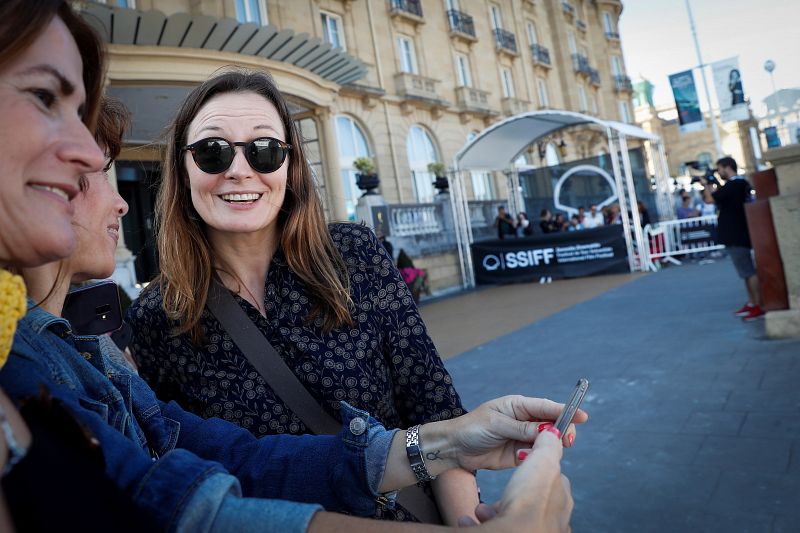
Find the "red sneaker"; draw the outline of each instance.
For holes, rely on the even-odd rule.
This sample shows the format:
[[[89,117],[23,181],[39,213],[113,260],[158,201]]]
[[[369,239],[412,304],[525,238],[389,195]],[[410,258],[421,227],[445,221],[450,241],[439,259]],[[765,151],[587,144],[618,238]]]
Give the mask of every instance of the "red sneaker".
[[[750,312],[746,316],[742,317],[743,321],[748,322],[756,319],[765,315],[765,312],[760,306],[756,305],[750,308]]]
[[[740,310],[735,311],[735,316],[743,317],[749,315],[751,311],[751,310],[754,306],[750,303],[746,303],[746,304],[739,309]]]

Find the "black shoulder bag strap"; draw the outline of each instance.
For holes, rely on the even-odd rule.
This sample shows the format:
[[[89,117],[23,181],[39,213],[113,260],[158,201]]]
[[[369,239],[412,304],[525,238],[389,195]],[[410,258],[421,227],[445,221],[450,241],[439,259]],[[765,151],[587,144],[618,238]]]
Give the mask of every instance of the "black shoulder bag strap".
[[[210,284],[207,306],[217,319],[243,354],[277,395],[303,422],[315,434],[338,434],[342,425],[324,410],[292,372],[268,340],[250,319],[231,294],[214,275]],[[419,486],[411,486],[398,494],[397,502],[410,511],[420,520],[426,523],[439,524],[443,523],[435,503]]]

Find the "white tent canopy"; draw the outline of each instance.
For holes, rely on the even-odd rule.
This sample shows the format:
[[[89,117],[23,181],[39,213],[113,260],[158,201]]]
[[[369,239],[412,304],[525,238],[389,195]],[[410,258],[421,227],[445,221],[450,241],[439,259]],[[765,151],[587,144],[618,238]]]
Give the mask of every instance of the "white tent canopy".
[[[556,110],[545,110],[516,115],[491,126],[477,135],[456,154],[453,165],[454,172],[451,178],[451,202],[456,222],[456,233],[462,265],[463,282],[466,287],[474,286],[474,275],[471,255],[472,231],[462,173],[469,171],[505,171],[509,182],[509,208],[513,211],[519,211],[523,201],[519,191],[519,170],[512,164],[528,146],[561,130],[583,125],[599,127],[605,130],[608,140],[608,153],[620,155],[611,159],[621,213],[631,212],[631,220],[626,216],[622,217],[631,271],[641,268],[642,262],[637,259],[645,246],[638,210],[628,208],[637,204],[627,142],[628,138],[645,141],[656,180],[657,199],[661,216],[672,212],[672,202],[669,193],[668,172],[665,154],[660,137],[631,124],[605,120],[575,112]]]
[[[621,133],[628,137],[657,142],[659,137],[631,124],[603,120],[590,116],[568,111],[547,110],[526,113],[511,117],[484,130],[464,146],[455,156],[455,166],[457,170],[468,170],[481,171],[504,170],[532,143],[565,128],[586,124],[592,124]]]

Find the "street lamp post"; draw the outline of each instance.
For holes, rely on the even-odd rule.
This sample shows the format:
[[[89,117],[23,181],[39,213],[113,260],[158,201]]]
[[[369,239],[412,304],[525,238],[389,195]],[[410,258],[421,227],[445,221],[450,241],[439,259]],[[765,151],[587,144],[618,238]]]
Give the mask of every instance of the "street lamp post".
[[[718,159],[724,155],[722,151],[719,133],[717,125],[713,106],[711,101],[709,88],[707,82],[705,68],[706,66],[703,62],[691,7],[689,0],[685,0],[688,15],[697,55],[700,70],[704,87],[706,99],[708,104],[710,121]]]
[[[780,116],[779,121],[782,126],[784,122],[783,117],[780,113],[780,100],[778,95],[776,86],[774,78],[774,71],[776,66],[775,62],[771,60],[767,60],[764,64],[764,69],[770,74],[771,82],[773,89],[773,93],[775,101],[775,114]]]

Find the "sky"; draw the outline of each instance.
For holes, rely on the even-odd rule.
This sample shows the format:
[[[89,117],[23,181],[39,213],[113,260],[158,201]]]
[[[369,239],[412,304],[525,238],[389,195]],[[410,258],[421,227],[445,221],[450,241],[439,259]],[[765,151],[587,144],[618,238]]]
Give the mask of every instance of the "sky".
[[[753,111],[756,116],[762,116],[767,112],[762,100],[773,92],[769,74],[762,67],[768,58],[775,62],[774,78],[777,89],[800,87],[800,0],[690,0],[703,60],[707,64],[738,55],[746,97],[750,98]],[[643,77],[655,85],[654,98],[657,107],[674,103],[668,80],[668,75],[698,66],[698,61],[684,0],[623,0],[624,8],[619,24],[619,28],[628,75],[635,81]],[[703,109],[707,109],[700,71],[695,70],[695,80]],[[706,72],[713,105],[717,107],[710,67]]]

